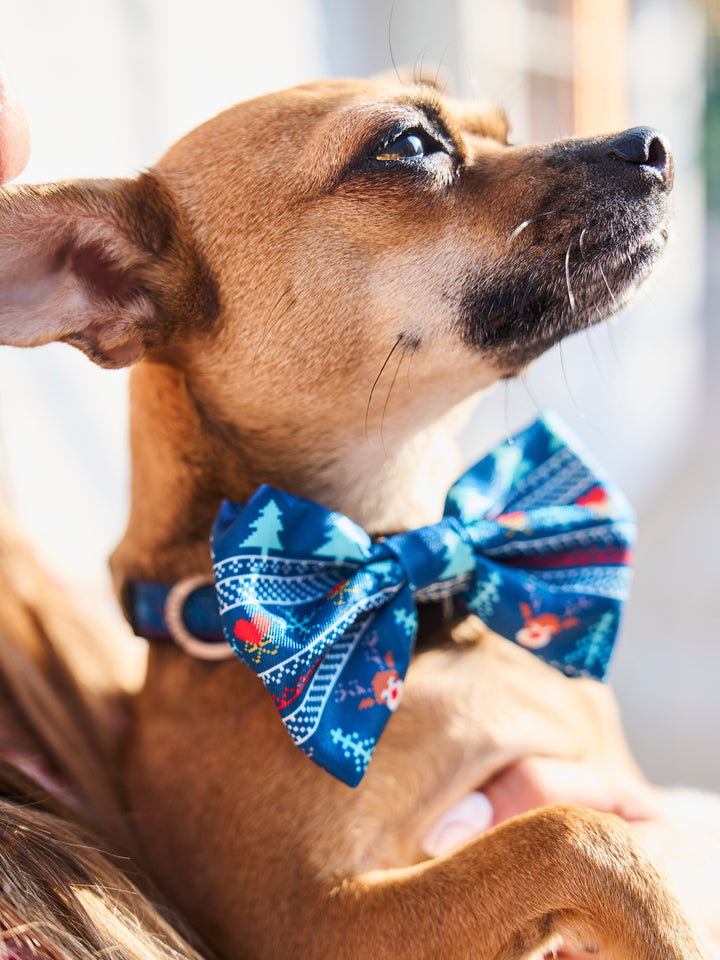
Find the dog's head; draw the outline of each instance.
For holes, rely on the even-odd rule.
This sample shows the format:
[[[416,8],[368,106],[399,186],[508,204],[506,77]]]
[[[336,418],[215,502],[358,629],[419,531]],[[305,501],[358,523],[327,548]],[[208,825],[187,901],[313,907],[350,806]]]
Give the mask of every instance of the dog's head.
[[[247,434],[284,425],[305,434],[308,421],[359,435],[383,425],[386,445],[499,377],[511,375],[558,340],[615,312],[647,274],[666,242],[666,200],[672,183],[672,160],[663,139],[641,128],[609,137],[530,147],[508,145],[506,120],[498,113],[441,97],[434,88],[337,81],[306,86],[239,105],[201,126],[175,145],[152,172],[130,182],[91,182],[12,188],[1,197],[0,333],[4,342],[29,345],[60,339],[77,345],[103,366],[125,365],[144,355],[186,368],[208,416]]]
[[[224,303],[225,339],[272,345],[270,329],[252,322],[254,315],[281,328],[293,356],[310,364],[304,375],[345,373],[377,375],[377,363],[396,342],[412,359],[417,378],[443,367],[472,385],[515,372],[558,340],[615,312],[648,272],[666,242],[666,199],[672,184],[672,161],[666,144],[656,132],[640,127],[615,136],[525,148],[507,145],[508,124],[499,113],[444,98],[428,87],[395,89],[340,81],[303,87],[236,107],[190,134],[168,153],[157,169],[188,214],[199,242],[229,300]]]

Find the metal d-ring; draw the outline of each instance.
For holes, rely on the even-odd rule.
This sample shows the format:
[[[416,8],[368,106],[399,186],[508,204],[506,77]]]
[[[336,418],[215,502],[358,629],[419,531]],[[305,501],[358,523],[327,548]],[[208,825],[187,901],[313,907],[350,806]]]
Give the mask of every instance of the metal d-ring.
[[[168,629],[176,645],[195,658],[208,661],[219,661],[234,658],[233,649],[225,642],[206,642],[191,634],[184,625],[183,611],[186,600],[197,588],[215,583],[212,575],[193,575],[180,580],[170,589],[165,602],[164,614]]]

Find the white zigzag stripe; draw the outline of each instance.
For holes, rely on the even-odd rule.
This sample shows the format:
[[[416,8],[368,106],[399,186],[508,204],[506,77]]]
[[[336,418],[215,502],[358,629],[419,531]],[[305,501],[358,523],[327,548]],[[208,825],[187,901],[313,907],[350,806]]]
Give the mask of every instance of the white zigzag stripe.
[[[326,574],[314,573],[312,581],[302,575],[285,577],[262,574],[249,574],[245,576],[228,576],[217,582],[216,586],[221,614],[245,603],[248,599],[261,604],[266,603],[276,606],[295,606],[302,603],[323,598],[337,584],[337,579]],[[288,593],[287,597],[280,596],[284,592]],[[241,594],[241,584],[244,590]]]
[[[316,731],[319,725],[323,710],[332,691],[348,660],[362,638],[369,624],[369,619],[348,643],[342,645],[345,649],[341,650],[339,644],[334,645],[325,656],[310,684],[302,703],[294,713],[283,718],[286,727],[292,732],[291,727],[295,727],[294,740],[298,745],[307,741]],[[307,722],[313,724],[302,736],[298,735]],[[301,717],[306,722],[301,724]],[[326,666],[329,657],[331,660]],[[327,667],[322,673],[323,667]]]
[[[330,561],[320,558],[301,559],[284,557],[266,556],[256,553],[251,554],[243,554],[227,557],[215,564],[216,570],[221,570],[225,565],[239,564],[243,562],[250,562],[266,564],[295,565],[302,567],[310,567],[315,569],[344,567],[353,568],[358,566],[358,564]]]

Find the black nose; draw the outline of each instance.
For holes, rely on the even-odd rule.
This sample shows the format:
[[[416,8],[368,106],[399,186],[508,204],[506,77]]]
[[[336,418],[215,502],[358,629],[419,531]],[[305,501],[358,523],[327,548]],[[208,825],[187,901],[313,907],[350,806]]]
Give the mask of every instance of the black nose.
[[[634,127],[606,140],[607,154],[627,163],[640,165],[656,172],[660,176],[667,190],[672,188],[674,176],[674,167],[671,149],[666,139],[657,131],[648,127]]]

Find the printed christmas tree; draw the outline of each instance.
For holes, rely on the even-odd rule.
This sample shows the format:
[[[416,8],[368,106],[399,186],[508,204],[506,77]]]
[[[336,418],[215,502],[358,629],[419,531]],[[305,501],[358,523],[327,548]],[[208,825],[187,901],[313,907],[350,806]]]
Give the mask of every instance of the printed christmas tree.
[[[500,601],[499,587],[504,583],[499,571],[491,571],[486,579],[478,582],[468,603],[470,610],[486,623],[493,614],[496,606]]]
[[[500,445],[491,452],[494,461],[493,482],[489,492],[495,501],[502,499],[503,505],[507,500],[508,494],[516,493],[515,489],[531,470],[531,463],[524,458],[522,448],[513,442]]]
[[[480,489],[477,484],[457,482],[448,495],[448,500],[454,504],[460,516],[465,523],[476,521],[484,517],[493,503],[493,499]]]
[[[255,547],[260,549],[262,556],[267,557],[269,549],[278,550],[284,549],[278,535],[283,529],[281,509],[274,500],[270,499],[261,509],[256,520],[248,526],[252,532],[239,546],[244,547]]]
[[[313,556],[328,558],[338,563],[350,561],[365,561],[366,556],[356,538],[358,529],[347,517],[336,516],[323,543],[313,551]]]
[[[608,609],[591,628],[586,635],[579,640],[573,653],[566,658],[569,663],[590,672],[602,674],[604,671],[612,653],[617,629],[616,615]]]
[[[475,570],[474,554],[471,546],[454,530],[449,529],[444,532],[445,548],[443,558],[445,565],[440,575],[440,580],[450,580],[464,577]]]

